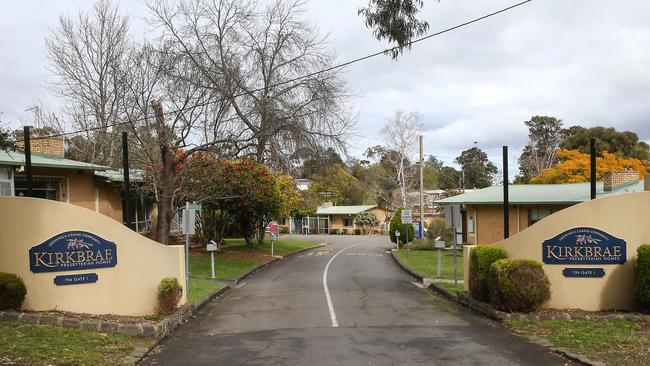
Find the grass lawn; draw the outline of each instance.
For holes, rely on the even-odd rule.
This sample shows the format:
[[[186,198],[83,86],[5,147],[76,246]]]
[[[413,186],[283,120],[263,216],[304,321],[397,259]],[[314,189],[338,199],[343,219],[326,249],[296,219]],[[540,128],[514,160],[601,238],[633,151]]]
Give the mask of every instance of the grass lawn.
[[[512,320],[507,322],[509,326],[517,331],[530,336],[544,337],[559,347],[563,347],[574,353],[580,354],[594,361],[599,361],[612,366],[616,365],[645,366],[650,365],[650,336],[647,328],[643,333],[641,323],[623,320],[547,320],[541,321],[519,320]]]
[[[194,278],[190,278],[189,283],[188,302],[195,302],[202,299],[213,291],[222,287],[222,283],[204,279]]]
[[[221,251],[215,255],[215,269],[217,278],[225,280],[234,280],[259,265],[272,259],[270,256],[270,240],[267,239],[262,247],[256,243],[251,247],[247,247],[243,239],[226,239],[223,247]],[[209,278],[211,275],[211,262],[209,253],[196,253],[194,252],[190,254],[189,263],[191,276]],[[317,245],[317,242],[285,239],[280,239],[275,242],[274,247],[274,255],[285,255],[299,250]],[[193,297],[191,284],[189,295]],[[195,286],[202,286],[205,284],[197,285]]]
[[[271,251],[271,242],[267,235],[265,239],[263,246],[259,246],[255,240],[253,247],[246,247],[244,239],[224,239],[224,250],[233,250],[237,251],[261,253],[270,255]],[[318,242],[310,241],[287,239],[280,239],[275,241],[274,246],[274,255],[279,256],[283,256],[299,250],[314,246],[319,244]]]
[[[444,288],[450,291],[456,291],[454,292],[464,291],[464,285],[461,283],[460,283],[456,286],[455,287],[454,283],[436,283],[436,285]]]
[[[408,251],[403,249],[393,253],[400,259],[400,261],[413,270],[427,277],[433,278],[437,277],[438,250],[414,250]],[[442,268],[440,278],[447,279],[454,279],[454,262],[453,251],[442,251]],[[459,280],[463,280],[463,265],[462,252],[457,251],[457,269]]]
[[[42,325],[29,325],[17,323],[0,323],[0,364],[12,362],[21,364],[40,365],[109,365],[122,364],[123,359],[130,354],[135,346],[147,346],[153,344],[153,340],[133,338],[122,335],[97,333],[81,329],[57,327]]]

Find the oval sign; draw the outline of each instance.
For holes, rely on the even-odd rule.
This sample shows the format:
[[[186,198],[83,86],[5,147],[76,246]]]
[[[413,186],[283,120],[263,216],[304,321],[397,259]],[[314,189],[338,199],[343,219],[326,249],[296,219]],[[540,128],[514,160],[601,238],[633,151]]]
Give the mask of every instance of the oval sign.
[[[543,242],[542,254],[543,262],[547,264],[622,264],[626,262],[626,243],[623,239],[617,238],[601,230],[587,227],[578,227],[563,232],[554,237]]]
[[[117,263],[117,257],[116,244],[106,240],[94,234],[84,231],[68,231],[57,235],[36,246],[30,248],[29,253],[30,267],[31,271],[35,273],[69,271],[100,268],[115,267]]]

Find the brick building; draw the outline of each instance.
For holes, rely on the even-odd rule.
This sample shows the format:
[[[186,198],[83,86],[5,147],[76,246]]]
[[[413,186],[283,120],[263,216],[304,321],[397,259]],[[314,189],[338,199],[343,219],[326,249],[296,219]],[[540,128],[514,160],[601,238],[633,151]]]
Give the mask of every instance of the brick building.
[[[525,229],[548,216],[567,207],[581,203],[590,199],[590,183],[576,183],[574,184],[521,184],[509,186],[509,234],[513,235]],[[438,204],[448,206],[460,206],[463,244],[490,244],[503,240],[503,186],[494,186],[435,201]],[[606,173],[602,181],[597,182],[597,197],[630,192],[644,191],[644,181],[640,180],[638,172],[631,170],[627,171]]]
[[[69,203],[101,213],[122,223],[123,219],[122,177],[118,171],[104,166],[77,161],[64,158],[64,144],[62,139],[35,139],[30,143],[32,154],[32,189],[34,197],[59,201]],[[0,196],[25,196],[27,192],[25,169],[25,154],[20,151],[0,151]],[[138,197],[133,197],[131,218],[135,218],[140,212],[140,232],[151,226],[146,223],[150,216],[151,204]],[[130,179],[134,182],[142,181],[144,177],[136,172],[132,172]]]

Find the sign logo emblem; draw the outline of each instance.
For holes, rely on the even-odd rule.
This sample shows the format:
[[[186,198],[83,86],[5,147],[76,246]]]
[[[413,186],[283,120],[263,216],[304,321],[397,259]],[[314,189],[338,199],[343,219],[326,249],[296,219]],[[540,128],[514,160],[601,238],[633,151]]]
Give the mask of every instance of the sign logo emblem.
[[[117,263],[117,255],[116,244],[91,233],[83,231],[68,231],[57,235],[36,246],[32,247],[29,251],[30,269],[35,273],[69,271],[100,268],[115,267]]]
[[[543,242],[542,254],[543,262],[547,264],[583,264],[587,265],[596,264],[622,264],[626,262],[626,242],[607,233],[598,229],[585,227],[580,227],[567,230],[554,237]]]

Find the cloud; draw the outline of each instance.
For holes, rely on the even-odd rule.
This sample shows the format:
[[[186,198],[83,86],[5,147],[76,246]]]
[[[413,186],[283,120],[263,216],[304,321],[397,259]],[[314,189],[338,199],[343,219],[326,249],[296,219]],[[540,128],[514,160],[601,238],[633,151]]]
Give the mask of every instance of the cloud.
[[[426,154],[435,154],[449,162],[476,142],[500,166],[501,145],[510,145],[511,164],[528,139],[523,122],[534,115],[550,115],[563,119],[567,125],[577,124],[588,126],[599,124],[633,131],[646,140],[650,139],[647,117],[650,113],[650,25],[645,17],[650,11],[650,3],[639,0],[624,1],[546,0],[535,1],[506,13],[415,45],[397,61],[381,56],[348,67],[342,74],[352,92],[359,95],[353,106],[359,116],[358,134],[352,138],[350,152],[360,158],[366,147],[379,143],[379,130],[394,110],[417,111],[423,115]],[[33,1],[11,2],[0,16],[0,44],[3,50],[0,60],[0,111],[4,112],[3,120],[13,122],[22,114],[32,95],[46,98],[54,106],[57,102],[45,87],[48,77],[43,38],[54,25],[59,14],[76,12],[80,6],[90,7],[87,1]],[[339,61],[345,61],[377,51],[388,46],[375,39],[357,15],[358,8],[367,4],[367,0],[313,0],[306,3],[306,16],[324,32],[329,32],[331,41],[329,45]],[[423,18],[429,21],[433,32],[510,5],[516,1],[493,0],[425,1]],[[121,5],[135,22],[130,28],[138,35],[146,34],[146,27],[140,19],[147,12],[140,0],[122,0]]]

